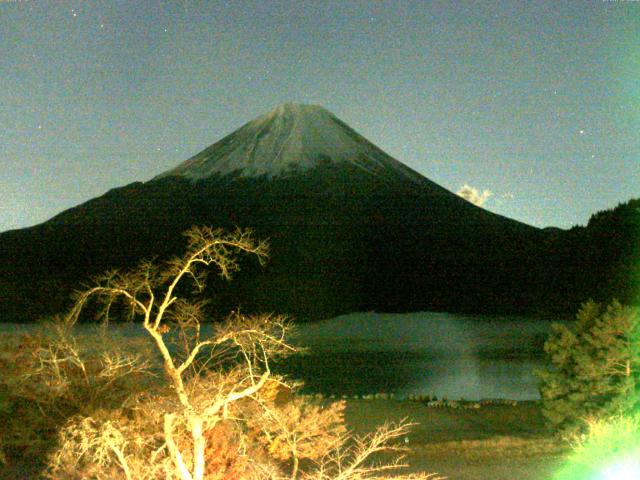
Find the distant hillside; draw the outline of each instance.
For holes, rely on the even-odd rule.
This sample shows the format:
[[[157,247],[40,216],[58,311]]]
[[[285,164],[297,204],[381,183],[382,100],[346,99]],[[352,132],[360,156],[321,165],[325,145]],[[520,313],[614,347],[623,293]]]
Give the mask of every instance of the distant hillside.
[[[577,226],[567,231],[561,231],[550,238],[548,248],[551,268],[548,273],[549,290],[549,300],[554,307],[563,310],[575,310],[580,303],[589,298],[601,301],[607,301],[614,297],[625,303],[640,303],[640,199],[632,199],[611,209],[594,213],[586,226]]]
[[[236,225],[253,228],[257,237],[270,239],[271,259],[264,269],[249,262],[232,283],[214,282],[209,293],[223,311],[240,306],[246,311],[262,310],[291,313],[299,319],[320,318],[353,311],[396,311],[439,310],[481,312],[526,310],[532,285],[532,249],[544,239],[542,231],[493,215],[456,197],[403,189],[398,185],[386,185],[370,181],[353,181],[354,169],[325,166],[306,175],[274,180],[213,178],[195,183],[176,177],[122,187],[61,214],[40,226],[0,234],[1,318],[30,319],[65,308],[69,292],[87,278],[112,267],[125,268],[144,258],[166,258],[185,249],[181,233],[196,223],[234,229]],[[348,178],[349,191],[327,194],[326,186],[345,185]]]

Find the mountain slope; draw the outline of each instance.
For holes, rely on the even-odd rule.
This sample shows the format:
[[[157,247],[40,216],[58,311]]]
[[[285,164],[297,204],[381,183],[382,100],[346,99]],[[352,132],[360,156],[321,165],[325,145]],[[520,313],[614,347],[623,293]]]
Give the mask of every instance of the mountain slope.
[[[240,306],[244,311],[272,311],[293,314],[300,320],[320,318],[346,312],[367,310],[390,311],[442,310],[448,311],[522,313],[540,310],[545,301],[546,274],[541,252],[552,234],[476,207],[420,175],[383,152],[321,107],[286,104],[252,121],[180,165],[146,183],[135,183],[118,189],[62,213],[36,227],[0,234],[0,319],[24,320],[63,309],[68,293],[88,277],[109,268],[127,268],[143,258],[163,258],[184,250],[181,233],[195,223],[230,228],[237,226],[254,228],[256,237],[269,239],[272,247],[269,264],[263,270],[249,260],[232,284],[214,280],[208,293],[218,314]]]

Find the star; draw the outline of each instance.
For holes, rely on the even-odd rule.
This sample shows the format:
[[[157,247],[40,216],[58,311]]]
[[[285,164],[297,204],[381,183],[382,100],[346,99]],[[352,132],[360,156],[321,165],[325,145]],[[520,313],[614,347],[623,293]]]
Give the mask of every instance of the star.
[[[580,131],[579,129],[579,134],[582,135],[586,134],[585,133],[585,132],[582,128]]]

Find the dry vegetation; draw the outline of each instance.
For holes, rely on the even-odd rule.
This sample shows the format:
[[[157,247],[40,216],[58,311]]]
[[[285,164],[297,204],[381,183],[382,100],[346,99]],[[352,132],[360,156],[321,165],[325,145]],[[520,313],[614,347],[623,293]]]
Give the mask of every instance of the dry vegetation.
[[[186,254],[160,266],[147,262],[128,272],[110,272],[97,279],[94,285],[79,293],[71,313],[51,320],[33,333],[5,339],[0,360],[4,372],[1,411],[4,427],[1,441],[8,458],[27,458],[32,463],[41,462],[40,476],[51,479],[123,478],[128,479],[295,479],[436,478],[434,474],[393,475],[402,464],[402,450],[396,441],[408,435],[408,423],[385,424],[369,435],[353,436],[344,427],[344,402],[323,405],[295,395],[295,386],[270,372],[272,358],[295,353],[286,340],[290,326],[284,317],[235,315],[214,326],[212,336],[201,336],[205,305],[187,292],[187,285],[201,292],[205,284],[208,267],[214,267],[227,280],[238,267],[237,253],[245,252],[263,261],[267,255],[267,245],[254,241],[248,232],[225,233],[207,228],[193,228],[186,234],[189,242]],[[115,312],[139,323],[146,336],[124,342],[108,325]],[[85,310],[97,311],[102,324],[90,335],[76,336],[73,328]],[[371,459],[386,450],[397,453],[388,463],[373,463]]]

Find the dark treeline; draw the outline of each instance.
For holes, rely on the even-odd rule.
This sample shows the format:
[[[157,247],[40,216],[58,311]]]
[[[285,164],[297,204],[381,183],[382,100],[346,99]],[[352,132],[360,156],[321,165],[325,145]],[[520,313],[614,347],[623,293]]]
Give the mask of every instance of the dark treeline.
[[[640,304],[640,199],[633,199],[619,205],[612,209],[601,211],[592,215],[586,226],[576,226],[567,231],[560,231],[553,234],[547,250],[553,266],[548,279],[548,289],[549,301],[563,311],[573,310],[577,312],[577,306],[589,298],[605,303],[614,297],[626,304]]]

